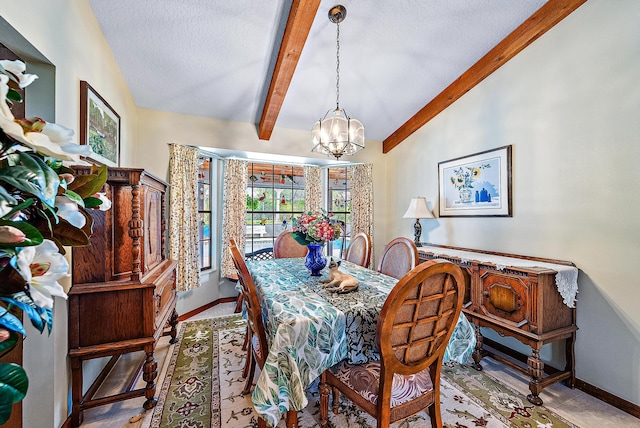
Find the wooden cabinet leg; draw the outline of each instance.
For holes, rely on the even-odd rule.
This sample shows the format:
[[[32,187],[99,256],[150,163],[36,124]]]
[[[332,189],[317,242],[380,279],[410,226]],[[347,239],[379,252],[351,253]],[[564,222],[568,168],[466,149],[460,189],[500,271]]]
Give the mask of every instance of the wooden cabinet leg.
[[[574,348],[576,337],[575,331],[565,342],[565,351],[566,359],[565,370],[571,373],[570,377],[564,381],[565,385],[571,388],[575,388],[576,379],[575,374],[575,357]]]
[[[169,342],[171,344],[175,344],[177,341],[177,331],[176,327],[178,323],[178,314],[176,310],[174,309],[171,316],[169,320],[169,323],[171,327],[170,333],[169,333],[171,338]]]
[[[154,357],[153,346],[150,350],[146,350],[146,359],[143,368],[143,380],[148,383],[145,388],[145,398],[147,399],[143,405],[144,410],[148,410],[154,407],[157,403],[157,399],[155,397],[156,388],[155,379],[157,375],[157,363]]]
[[[475,329],[476,343],[475,349],[472,355],[474,362],[473,367],[480,372],[483,368],[480,362],[483,357],[482,351],[483,345],[483,338],[479,324],[474,324]]]
[[[82,392],[83,377],[82,372],[82,360],[77,357],[72,357],[70,363],[71,363],[72,377],[72,410],[70,418],[71,426],[73,428],[79,427],[83,420],[83,411],[81,410]]]
[[[531,378],[529,384],[529,388],[531,392],[527,397],[528,401],[535,405],[542,405],[543,403],[542,399],[540,399],[539,395],[542,390],[543,386],[541,382],[544,375],[544,363],[540,358],[539,353],[539,349],[532,347],[532,354],[528,358],[527,362],[528,366],[528,371]]]

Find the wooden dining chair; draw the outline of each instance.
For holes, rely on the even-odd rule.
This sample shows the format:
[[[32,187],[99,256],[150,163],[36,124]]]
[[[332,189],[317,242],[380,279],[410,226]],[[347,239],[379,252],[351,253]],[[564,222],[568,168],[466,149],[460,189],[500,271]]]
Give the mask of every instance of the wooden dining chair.
[[[415,244],[412,240],[402,237],[394,239],[387,244],[383,250],[378,267],[378,272],[400,279],[418,264],[418,250]]]
[[[274,258],[294,258],[305,257],[308,251],[307,247],[298,243],[292,236],[292,231],[285,230],[278,235],[274,243]]]
[[[247,354],[247,361],[243,375],[247,378],[245,386],[241,394],[248,394],[251,389],[256,363],[262,370],[268,351],[268,344],[263,323],[262,312],[259,302],[256,287],[246,265],[243,255],[238,249],[232,238],[230,248],[232,259],[238,275],[238,281],[241,285],[241,292],[246,311],[248,328],[247,333],[250,345]]]
[[[442,428],[440,409],[440,376],[444,352],[460,313],[464,295],[464,278],[460,268],[451,262],[440,260],[432,260],[416,267],[400,280],[386,299],[377,322],[376,341],[381,356],[381,360],[357,365],[349,364],[346,360],[323,372],[319,385],[321,426],[326,427],[328,420],[329,390],[333,389],[333,410],[337,415],[339,404],[340,391],[355,404],[377,419],[377,428],[388,427],[390,423],[406,418],[427,408],[433,428]]]
[[[347,249],[344,259],[348,261],[363,267],[368,267],[371,255],[372,248],[371,239],[369,235],[363,232],[358,232],[350,241],[349,247]]]
[[[269,260],[274,259],[273,248],[269,247],[244,254],[244,261],[261,260]],[[234,310],[234,314],[240,312],[242,307],[242,294],[240,293],[237,298],[236,302],[236,306]],[[246,345],[243,345],[243,350],[246,350]]]
[[[258,298],[256,286],[247,267],[243,256],[238,249],[235,240],[231,239],[230,252],[231,250],[232,259],[238,275],[238,282],[241,284],[242,296],[246,311],[248,328],[247,332],[251,345],[248,350],[247,359],[243,373],[246,381],[242,394],[245,395],[251,392],[256,364],[262,371],[269,351],[269,347],[266,336],[262,315],[262,310]],[[297,426],[297,410],[288,410],[285,415],[288,426]],[[267,428],[266,421],[258,416],[258,428]]]

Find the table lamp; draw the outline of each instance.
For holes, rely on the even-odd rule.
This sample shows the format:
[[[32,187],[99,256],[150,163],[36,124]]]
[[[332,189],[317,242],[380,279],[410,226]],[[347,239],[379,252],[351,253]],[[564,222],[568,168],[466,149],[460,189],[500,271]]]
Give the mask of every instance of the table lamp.
[[[410,204],[407,210],[403,216],[403,218],[415,218],[416,220],[414,227],[414,241],[417,247],[421,246],[420,240],[422,231],[422,228],[419,219],[426,218],[435,218],[432,214],[427,205],[426,197],[418,197],[411,199]]]

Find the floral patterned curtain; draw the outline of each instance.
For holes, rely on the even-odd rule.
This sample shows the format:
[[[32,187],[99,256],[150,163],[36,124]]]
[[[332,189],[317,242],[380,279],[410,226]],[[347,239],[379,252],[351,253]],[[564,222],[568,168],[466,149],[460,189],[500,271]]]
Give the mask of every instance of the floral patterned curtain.
[[[350,180],[351,210],[351,237],[360,232],[366,233],[371,237],[372,243],[372,247],[371,258],[369,266],[374,266],[373,235],[373,187],[372,164],[360,164],[347,167]]]
[[[306,166],[302,169],[304,170],[305,188],[304,194],[305,200],[305,211],[319,212],[322,207],[322,188],[321,171],[320,167],[314,166]]]
[[[236,271],[231,256],[229,248],[229,241],[233,238],[241,252],[245,244],[245,230],[246,222],[245,218],[247,206],[246,199],[246,191],[248,175],[248,162],[236,159],[227,159],[226,163],[223,194],[224,202],[223,212],[221,268],[221,277],[236,278]]]
[[[178,262],[177,271],[177,291],[186,291],[199,286],[199,249],[198,244],[197,193],[198,150],[191,147],[175,144],[170,144],[170,216],[168,236],[170,240],[170,258]]]

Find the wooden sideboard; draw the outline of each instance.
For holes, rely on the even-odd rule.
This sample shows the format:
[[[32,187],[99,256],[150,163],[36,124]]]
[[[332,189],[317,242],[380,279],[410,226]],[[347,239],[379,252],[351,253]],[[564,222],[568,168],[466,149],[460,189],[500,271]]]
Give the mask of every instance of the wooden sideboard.
[[[165,226],[165,199],[167,184],[141,169],[109,168],[105,190],[112,203],[112,208],[105,212],[91,209],[90,214],[94,222],[90,246],[73,248],[72,276],[73,284],[69,293],[69,352],[72,374],[72,402],[71,425],[77,428],[82,422],[84,409],[140,396],[146,397],[143,407],[149,409],[155,406],[157,366],[154,356],[156,343],[167,327],[171,336],[171,343],[175,342],[178,317],[176,310],[176,262],[166,259],[164,242]],[[125,392],[105,397],[94,398],[95,393],[117,361],[120,355],[143,350],[144,356],[141,362],[142,377],[146,384],[144,388],[134,389],[134,378]],[[87,391],[83,391],[83,361],[104,357],[112,357]],[[76,175],[82,175],[90,173],[90,168],[76,167]]]
[[[451,261],[463,268],[466,284],[463,312],[475,327],[477,343],[473,356],[476,369],[483,370],[480,362],[484,355],[490,355],[495,359],[530,376],[529,388],[531,392],[527,397],[532,404],[541,405],[543,400],[538,396],[543,388],[553,383],[560,381],[573,388],[575,383],[574,348],[577,328],[576,323],[576,309],[565,304],[555,282],[557,271],[551,268],[549,264],[559,267],[574,266],[572,262],[430,244],[419,248],[419,257],[421,262],[437,258]],[[531,347],[531,353],[526,360],[526,366],[519,364],[510,357],[487,348],[480,327],[489,327],[502,336],[510,336]],[[565,341],[566,366],[561,370],[552,369],[545,375],[545,363],[541,360],[539,352],[543,345],[558,341]],[[490,262],[492,256],[505,257],[500,265]],[[494,342],[490,342],[494,348],[501,348]],[[543,267],[532,266],[538,261]],[[512,351],[508,354],[518,354]]]

